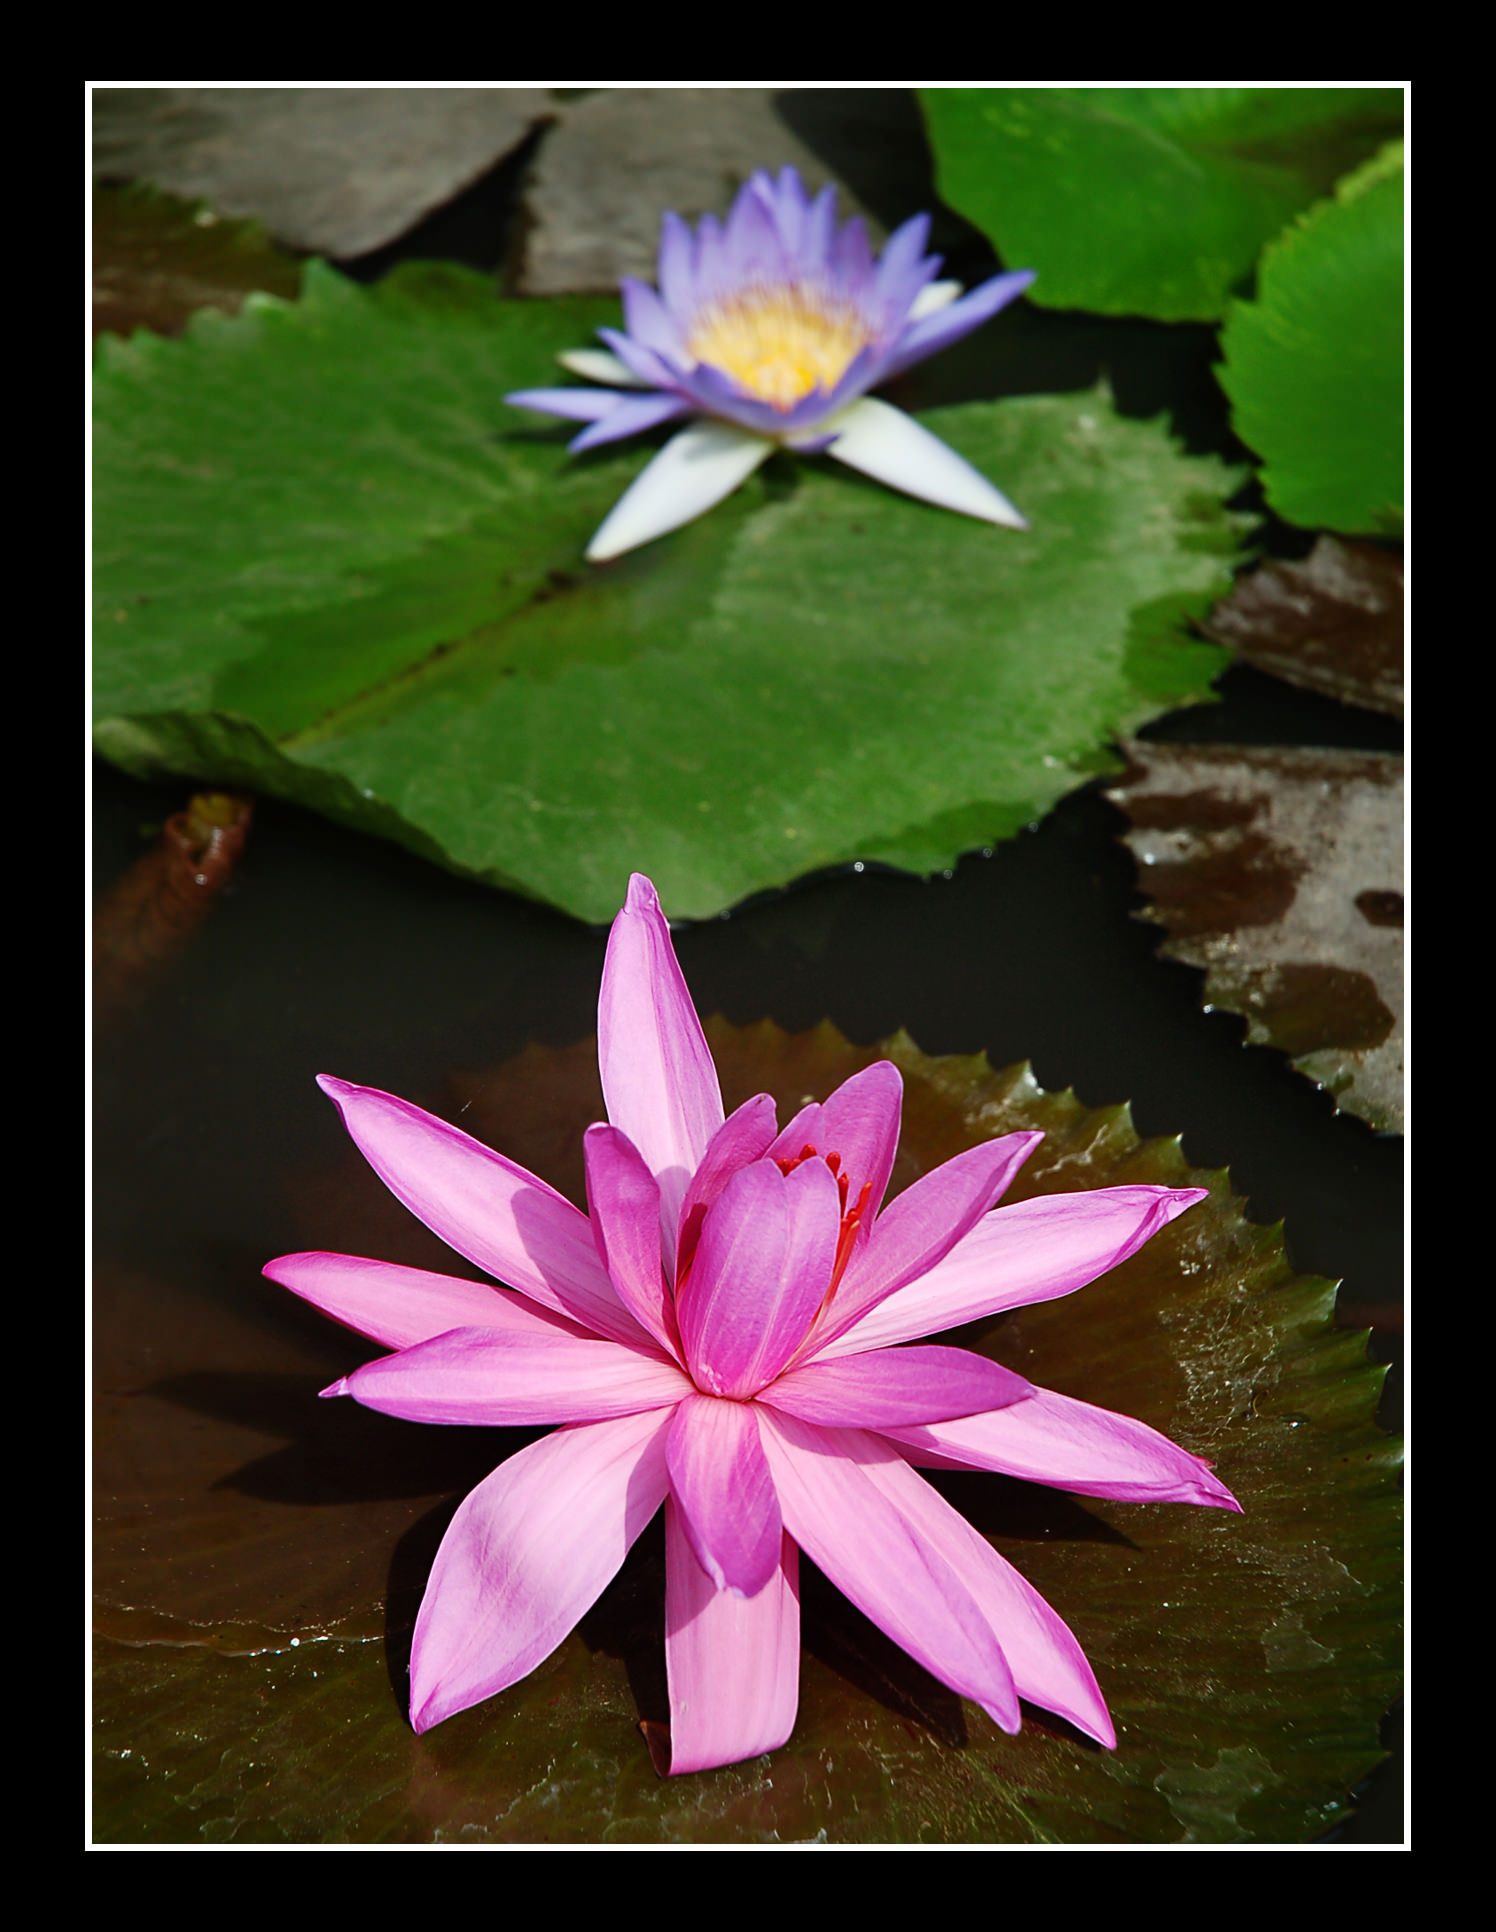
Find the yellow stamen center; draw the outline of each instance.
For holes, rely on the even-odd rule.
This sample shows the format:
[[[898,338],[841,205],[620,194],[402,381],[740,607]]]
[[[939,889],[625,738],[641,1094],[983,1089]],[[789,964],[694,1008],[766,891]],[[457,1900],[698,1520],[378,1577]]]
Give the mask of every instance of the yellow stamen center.
[[[827,300],[801,288],[782,286],[750,288],[699,315],[687,338],[687,348],[696,361],[722,370],[752,395],[785,412],[818,387],[829,391],[868,341],[866,328],[856,310],[844,303]]]

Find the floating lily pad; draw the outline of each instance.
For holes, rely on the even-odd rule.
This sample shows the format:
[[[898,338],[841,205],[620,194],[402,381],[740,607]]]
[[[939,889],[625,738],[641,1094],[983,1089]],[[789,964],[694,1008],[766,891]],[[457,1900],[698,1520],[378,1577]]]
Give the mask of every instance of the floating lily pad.
[[[203,204],[185,201],[144,186],[98,185],[92,205],[93,330],[126,335],[141,327],[163,334],[179,334],[191,313],[208,305],[235,313],[252,290],[291,298],[301,282],[301,262],[272,244],[258,223],[224,220]]]
[[[1386,753],[1139,744],[1128,746],[1133,770],[1110,796],[1133,821],[1127,842],[1141,867],[1140,884],[1153,902],[1145,915],[1169,931],[1164,953],[1206,969],[1205,1003],[1245,1014],[1251,1041],[1280,1048],[1341,1106],[1384,1130],[1401,1131],[1403,1119],[1403,760]]]
[[[554,112],[555,104],[545,89],[340,87],[102,88],[93,93],[93,163],[96,176],[112,180],[147,180],[178,196],[206,202],[222,215],[256,218],[287,246],[342,258],[358,257],[397,239],[483,174]]]
[[[1381,1373],[1332,1321],[1332,1285],[1291,1273],[1277,1232],[1249,1225],[1223,1174],[1187,1169],[1175,1141],[1139,1142],[1124,1108],[1093,1110],[977,1058],[929,1060],[902,1036],[885,1047],[906,1074],[906,1119],[895,1188],[980,1139],[1026,1127],[1047,1131],[1012,1196],[1126,1183],[1208,1186],[1210,1197],[1081,1295],[1023,1310],[961,1337],[1043,1384],[1144,1418],[1216,1464],[1247,1512],[1114,1504],[982,1475],[934,1479],[1076,1628],[1117,1720],[1121,1747],[1109,1754],[1035,1711],[1012,1738],[932,1681],[807,1568],[800,1716],[789,1745],[768,1758],[681,1779],[657,1779],[638,1726],[663,1718],[663,1547],[648,1534],[582,1626],[529,1679],[418,1739],[406,1725],[404,1672],[414,1611],[437,1540],[460,1496],[526,1434],[421,1428],[315,1398],[317,1389],[371,1348],[265,1286],[247,1261],[185,1294],[105,1264],[98,1326],[101,1651],[95,1697],[97,1840],[142,1843],[1226,1843],[1307,1840],[1349,1815],[1348,1789],[1378,1762],[1377,1718],[1395,1692],[1398,1657],[1397,1448],[1371,1420]],[[563,1186],[578,1184],[582,1128],[602,1111],[591,1042],[456,1079],[440,1109]],[[709,1023],[728,1105],[767,1087],[785,1110],[828,1090],[886,1049],[853,1047],[827,1025],[802,1036]],[[431,1265],[434,1240],[400,1214],[353,1155],[302,1196],[308,1240]]]
[[[198,316],[182,342],[104,339],[96,385],[95,689],[97,746],[125,770],[272,792],[595,922],[612,916],[632,869],[648,869],[672,915],[704,917],[814,868],[864,858],[930,873],[1034,820],[1083,777],[1112,766],[1110,739],[1173,704],[1204,695],[1223,658],[1184,628],[1227,588],[1241,521],[1222,507],[1238,476],[1214,459],[1184,455],[1161,426],[1117,417],[1103,393],[964,404],[923,419],[1019,502],[1032,529],[1000,531],[871,484],[824,458],[776,459],[710,515],[606,567],[585,565],[583,547],[651,451],[630,445],[572,459],[560,433],[503,404],[505,391],[554,378],[554,357],[617,312],[602,300],[502,301],[466,272],[418,268],[367,291],[312,263],[299,304],[255,298],[237,318]]]
[[[1155,87],[927,88],[921,91],[942,197],[989,235],[1008,266],[1039,271],[1030,298],[1042,305],[1171,320],[1215,320],[1283,224],[1401,128],[1402,96],[1392,88]]]
[[[1400,551],[1368,544],[1351,544],[1323,535],[1303,562],[1269,560],[1243,576],[1201,627],[1205,633],[1260,670],[1344,702],[1402,716],[1404,680],[1403,563]]]
[[[1222,384],[1233,404],[1233,428],[1263,460],[1262,480],[1269,503],[1285,520],[1302,526],[1381,535],[1401,534],[1404,470],[1404,178],[1401,143],[1391,145],[1337,187],[1334,198],[1316,205],[1264,254],[1254,302],[1233,304],[1223,335]]]

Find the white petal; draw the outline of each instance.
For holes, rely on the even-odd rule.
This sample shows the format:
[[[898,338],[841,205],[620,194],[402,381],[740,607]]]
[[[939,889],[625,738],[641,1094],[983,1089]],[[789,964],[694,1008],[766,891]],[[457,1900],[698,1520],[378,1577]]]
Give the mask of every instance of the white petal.
[[[1020,513],[988,480],[956,453],[902,411],[879,399],[866,397],[820,428],[837,433],[826,454],[892,487],[945,508],[1019,530],[1029,527]]]
[[[557,361],[574,374],[612,387],[645,388],[650,387],[629,369],[617,356],[604,349],[583,348],[558,354]]]
[[[911,305],[906,318],[907,322],[919,321],[944,309],[962,293],[963,286],[960,282],[951,280],[929,282],[918,294]],[[610,376],[609,381],[616,380]]]
[[[729,424],[699,420],[678,433],[639,475],[605,520],[584,553],[591,562],[613,558],[690,521],[733,492],[776,448],[772,440]]]

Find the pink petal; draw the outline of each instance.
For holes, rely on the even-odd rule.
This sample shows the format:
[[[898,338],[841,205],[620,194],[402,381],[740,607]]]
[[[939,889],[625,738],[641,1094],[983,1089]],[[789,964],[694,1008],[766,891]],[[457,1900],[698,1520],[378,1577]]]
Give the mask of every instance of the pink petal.
[[[807,1161],[786,1177],[772,1161],[763,1160],[741,1170],[728,1182],[705,1221],[689,1275],[677,1290],[677,1311],[687,1361],[698,1387],[716,1396],[745,1399],[779,1373],[802,1343],[830,1283],[840,1223],[840,1199],[835,1179],[823,1161]]]
[[[598,1017],[600,1074],[610,1121],[628,1136],[660,1183],[663,1224],[667,1237],[673,1241],[686,1188],[724,1117],[717,1074],[673,949],[669,930],[652,883],[641,874],[632,875],[625,905],[613,923],[603,972]]]
[[[998,1636],[1019,1697],[1060,1716],[1110,1749],[1115,1747],[1115,1733],[1094,1675],[1073,1633],[1033,1587],[931,1487],[907,1468],[901,1472],[895,1463],[866,1464],[867,1479],[931,1549],[958,1570]]]
[[[760,1440],[754,1405],[691,1393],[676,1408],[667,1443],[667,1463],[673,1495],[696,1558],[716,1587],[746,1598],[759,1594],[780,1566],[782,1528],[779,1507]]]
[[[667,1352],[678,1357],[673,1302],[665,1283],[662,1261],[659,1187],[639,1153],[617,1127],[594,1123],[583,1136],[586,1185],[593,1234],[598,1253],[624,1306]]]
[[[791,1161],[798,1159],[808,1145],[824,1153],[821,1135],[822,1108],[820,1102],[809,1102],[799,1110],[781,1130],[766,1151],[768,1159]]]
[[[757,1399],[819,1426],[884,1430],[895,1426],[974,1416],[1012,1404],[1032,1393],[1032,1385],[1010,1370],[965,1350],[934,1345],[883,1351],[791,1369],[761,1390]]]
[[[599,1420],[672,1405],[692,1394],[692,1385],[675,1363],[609,1341],[558,1334],[508,1332],[486,1327],[456,1329],[359,1368],[322,1393],[349,1396],[380,1412],[419,1422],[476,1426],[512,1426]]]
[[[970,1546],[956,1546],[950,1537],[928,1535],[928,1523],[956,1513],[878,1437],[859,1430],[823,1430],[760,1406],[761,1435],[788,1532],[843,1593],[916,1660],[950,1688],[980,1704],[1005,1731],[1016,1732],[1020,1724],[1017,1695],[1001,1641],[978,1594],[985,1589],[984,1560],[994,1553],[961,1518]],[[875,1482],[877,1468],[893,1472]]]
[[[1206,1463],[1142,1422],[1036,1386],[1028,1398],[994,1413],[918,1426],[894,1425],[885,1432],[919,1461],[925,1451],[940,1459],[939,1465],[991,1470],[1089,1495],[1134,1502],[1186,1502],[1238,1510],[1240,1506]]]
[[[319,1252],[305,1252],[280,1257],[264,1266],[263,1273],[350,1328],[394,1348],[405,1348],[460,1327],[491,1327],[509,1332],[542,1332],[588,1338],[589,1331],[519,1295],[494,1286],[365,1258]]]
[[[554,1650],[600,1595],[669,1491],[664,1452],[670,1413],[653,1412],[559,1430],[508,1459],[464,1500],[447,1531],[431,1572],[414,1635],[411,1663],[411,1722],[419,1733],[522,1679]]]
[[[596,1254],[587,1218],[543,1181],[459,1130],[395,1096],[322,1075],[318,1082],[339,1108],[348,1131],[377,1174],[404,1205],[456,1251],[512,1287],[594,1331],[623,1341],[645,1341],[644,1332],[623,1308]]]
[[[1070,1294],[1126,1259],[1169,1222],[1205,1195],[1205,1190],[1138,1185],[1043,1196],[999,1208],[982,1220],[935,1266],[872,1309],[821,1352],[835,1357],[851,1350],[880,1348],[912,1337],[939,1332],[1000,1311]]]
[[[775,1103],[769,1094],[758,1094],[736,1109],[713,1135],[682,1200],[676,1265],[681,1272],[690,1266],[705,1215],[731,1176],[743,1167],[766,1155],[776,1133]]]
[[[792,1732],[797,1708],[799,1672],[799,1601],[798,1550],[788,1535],[783,1536],[780,1561],[768,1584],[750,1599],[719,1590],[697,1560],[674,1499],[667,1500],[666,1656],[671,1716],[671,1775],[729,1764],[780,1748]]]
[[[817,1355],[868,1311],[907,1284],[928,1274],[989,1211],[1043,1135],[1038,1132],[1019,1132],[968,1149],[920,1178],[889,1204],[877,1220],[867,1245],[856,1251],[815,1340],[814,1351]]]
[[[870,1188],[858,1232],[859,1245],[865,1244],[882,1206],[897,1149],[902,1105],[902,1077],[892,1062],[878,1061],[851,1077],[830,1095],[821,1108],[819,1148],[823,1154],[838,1153],[841,1157],[841,1171],[849,1176],[849,1206],[855,1207],[863,1185]]]

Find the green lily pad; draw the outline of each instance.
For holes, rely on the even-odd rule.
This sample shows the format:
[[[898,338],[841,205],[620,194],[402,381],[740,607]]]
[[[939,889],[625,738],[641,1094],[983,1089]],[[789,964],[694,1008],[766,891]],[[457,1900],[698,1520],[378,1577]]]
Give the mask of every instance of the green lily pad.
[[[1334,198],[1316,205],[1264,254],[1255,302],[1233,304],[1224,333],[1222,383],[1233,404],[1233,425],[1239,437],[1262,457],[1264,490],[1272,507],[1289,523],[1355,533],[1397,535],[1402,529],[1404,445],[1404,174],[1401,143],[1393,144],[1337,186]]]
[[[902,1035],[882,1048],[854,1047],[827,1025],[805,1035],[708,1025],[728,1105],[767,1087],[784,1112],[887,1051],[904,1070],[907,1102],[895,1188],[980,1139],[1025,1127],[1047,1131],[1012,1196],[1135,1182],[1208,1186],[1211,1196],[1084,1293],[960,1332],[963,1341],[1066,1393],[1140,1416],[1214,1462],[1246,1511],[1112,1504],[988,1476],[936,1476],[936,1483],[1071,1622],[1096,1669],[1121,1735],[1110,1754],[1035,1710],[1012,1738],[928,1678],[806,1566],[801,1712],[789,1744],[768,1758],[675,1780],[655,1776],[639,1724],[663,1720],[663,1549],[649,1533],[581,1627],[525,1682],[417,1739],[405,1723],[405,1667],[415,1609],[437,1540],[461,1494],[526,1437],[519,1432],[422,1429],[314,1396],[371,1349],[252,1276],[173,1291],[105,1263],[96,1332],[100,1371],[97,1738],[95,1839],[139,1843],[1259,1843],[1308,1840],[1349,1816],[1348,1790],[1378,1762],[1377,1719],[1395,1692],[1399,1657],[1397,1447],[1372,1421],[1382,1371],[1366,1362],[1362,1337],[1334,1329],[1332,1284],[1292,1274],[1278,1232],[1247,1223],[1223,1173],[1187,1169],[1175,1140],[1140,1142],[1123,1107],[1088,1111],[1069,1094],[1043,1094],[1023,1067],[993,1073],[982,1058],[928,1059]],[[592,1042],[558,1050],[532,1047],[497,1069],[455,1081],[438,1109],[575,1192],[584,1124],[601,1113]],[[304,1192],[308,1240],[432,1266],[434,1239],[408,1219],[353,1154]]]
[[[1017,500],[1033,524],[1026,534],[993,529],[869,483],[826,459],[776,459],[709,516],[609,566],[585,565],[584,544],[651,452],[635,445],[569,458],[564,433],[503,404],[506,390],[555,379],[554,357],[617,313],[602,300],[502,301],[466,272],[419,268],[368,291],[313,263],[299,304],[254,298],[239,317],[197,316],[182,341],[104,339],[96,385],[96,742],[104,754],[140,777],[171,773],[287,797],[473,875],[602,922],[617,908],[631,869],[648,869],[672,915],[704,917],[811,869],[864,858],[930,873],[1035,819],[1082,777],[1114,765],[1108,742],[1171,704],[1203,696],[1224,656],[1183,628],[1226,589],[1241,522],[1222,507],[1238,478],[1215,459],[1184,455],[1159,425],[1118,418],[1105,395],[1036,396],[936,410],[924,420]]]
[[[1169,320],[1217,320],[1265,245],[1291,218],[1401,128],[1402,94],[1385,88],[1172,87],[928,88],[920,91],[943,199],[983,229],[1009,266],[1038,269],[1031,299],[1042,305]]]

